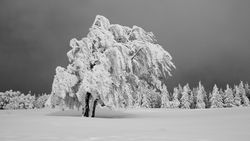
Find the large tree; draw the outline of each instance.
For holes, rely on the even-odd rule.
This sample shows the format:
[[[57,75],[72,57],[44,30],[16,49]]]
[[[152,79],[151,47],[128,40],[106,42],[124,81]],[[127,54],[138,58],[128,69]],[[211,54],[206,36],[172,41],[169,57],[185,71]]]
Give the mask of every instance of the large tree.
[[[110,24],[109,20],[102,16],[98,15],[95,20],[87,36],[79,40],[73,38],[70,42],[71,49],[67,54],[70,64],[65,68],[59,67],[56,69],[56,73],[52,87],[52,92],[51,97],[56,96],[60,97],[66,101],[73,98],[76,104],[81,103],[83,108],[83,115],[88,117],[89,108],[93,107],[92,112],[98,102],[113,107],[132,107],[139,104],[157,106],[152,103],[145,103],[148,102],[162,101],[157,99],[166,93],[162,92],[161,91],[164,84],[165,86],[167,77],[171,76],[170,70],[175,67],[172,61],[172,56],[157,43],[152,32],[148,32],[137,26],[129,27],[116,24]],[[148,93],[141,94],[139,89],[144,89]],[[93,111],[92,116],[94,115]]]

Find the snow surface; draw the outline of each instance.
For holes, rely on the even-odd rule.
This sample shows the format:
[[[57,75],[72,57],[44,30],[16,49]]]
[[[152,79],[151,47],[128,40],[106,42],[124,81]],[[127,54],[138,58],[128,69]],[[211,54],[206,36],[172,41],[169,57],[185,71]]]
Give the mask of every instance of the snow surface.
[[[119,140],[130,141],[154,141],[207,141],[245,141],[250,140],[250,108],[234,108],[193,110],[173,109],[175,110],[163,109],[139,109],[112,111],[105,108],[97,108],[96,118],[87,118],[81,117],[81,112],[72,110],[61,111],[57,109],[27,110],[21,110],[9,111],[11,110],[0,111],[0,141],[30,141],[43,140],[58,141],[56,140],[65,141],[67,140],[72,141],[115,141]]]

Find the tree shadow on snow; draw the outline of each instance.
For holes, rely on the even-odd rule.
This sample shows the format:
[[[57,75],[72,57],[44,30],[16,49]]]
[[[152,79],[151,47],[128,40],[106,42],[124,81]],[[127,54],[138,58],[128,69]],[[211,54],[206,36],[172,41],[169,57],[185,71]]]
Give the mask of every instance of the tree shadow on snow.
[[[95,118],[113,118],[111,119],[116,118],[134,118],[135,116],[135,115],[127,113],[121,111],[113,110],[106,108],[97,108],[96,110],[96,114]],[[63,116],[68,117],[66,116],[73,117],[80,117],[82,116],[81,111],[82,110],[77,111],[79,110],[66,110],[62,111],[58,111],[47,114],[47,116]]]

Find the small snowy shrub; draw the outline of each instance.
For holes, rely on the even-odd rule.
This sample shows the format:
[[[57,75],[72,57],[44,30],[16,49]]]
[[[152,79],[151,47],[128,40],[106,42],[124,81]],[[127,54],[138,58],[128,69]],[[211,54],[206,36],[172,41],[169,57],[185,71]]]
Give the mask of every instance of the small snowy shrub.
[[[34,108],[41,109],[39,108],[44,108],[45,106],[45,104],[49,96],[50,95],[44,94],[43,94],[39,96],[38,97],[34,102]]]
[[[5,93],[5,97],[7,102],[5,108],[6,109],[19,109],[24,107],[23,104],[24,106],[23,101],[23,94],[22,96],[21,92],[17,91],[16,92],[11,90],[10,91],[6,91]]]

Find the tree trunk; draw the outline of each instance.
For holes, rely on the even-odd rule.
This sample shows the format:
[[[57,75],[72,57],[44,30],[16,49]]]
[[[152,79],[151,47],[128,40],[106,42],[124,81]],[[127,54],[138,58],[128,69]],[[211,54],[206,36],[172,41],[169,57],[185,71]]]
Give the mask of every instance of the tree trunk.
[[[98,99],[97,101],[97,99],[93,99],[93,96],[92,99],[90,101],[90,109],[91,117],[95,117],[95,112]]]
[[[82,111],[82,113],[84,117],[89,117],[89,105],[91,94],[92,93],[87,92],[86,96],[85,97],[85,105],[81,105],[83,106]]]

